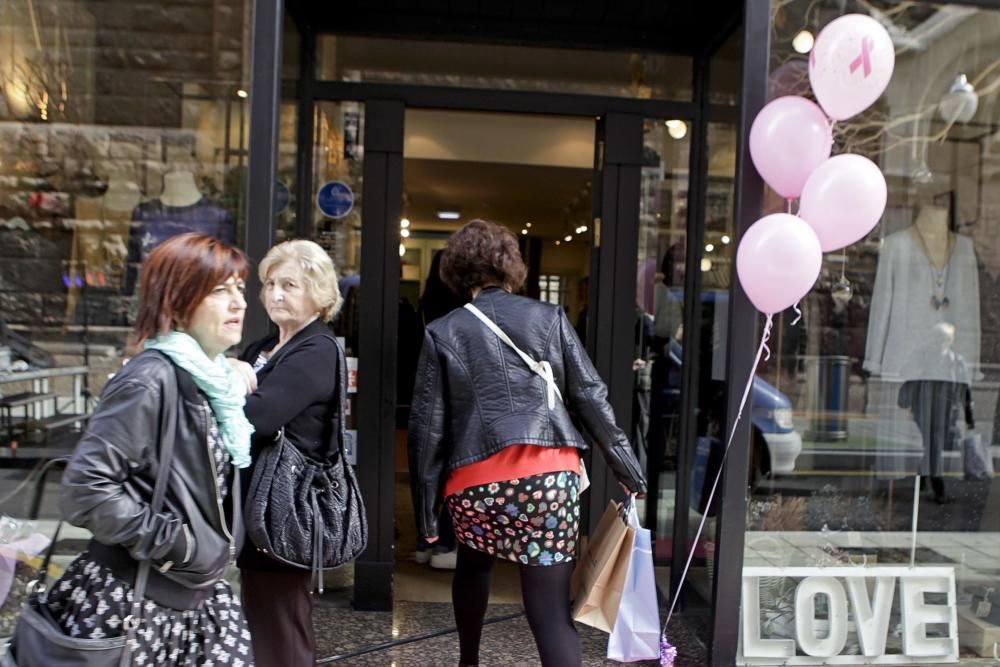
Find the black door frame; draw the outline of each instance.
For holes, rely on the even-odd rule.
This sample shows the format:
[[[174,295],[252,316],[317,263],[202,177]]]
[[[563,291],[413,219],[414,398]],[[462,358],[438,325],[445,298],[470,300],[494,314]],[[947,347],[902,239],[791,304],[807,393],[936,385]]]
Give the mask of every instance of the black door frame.
[[[599,279],[591,282],[591,326],[606,322],[600,345],[591,349],[595,362],[609,386],[611,400],[621,424],[631,422],[631,351],[634,341],[632,302],[614,295],[634,294],[643,119],[676,118],[692,123],[693,133],[689,192],[693,192],[688,221],[690,239],[704,237],[703,177],[706,128],[710,118],[732,118],[733,108],[709,105],[707,94],[708,62],[729,31],[725,26],[719,39],[694,59],[696,98],[689,102],[600,97],[596,96],[314,80],[316,35],[306,26],[302,33],[305,51],[295,92],[299,111],[298,140],[297,188],[309,187],[312,179],[311,141],[314,105],[320,101],[353,101],[365,104],[365,201],[362,216],[362,281],[382,286],[381,293],[365,296],[361,338],[382,343],[362,347],[360,363],[370,380],[359,380],[359,472],[368,502],[371,539],[355,570],[355,605],[367,609],[389,609],[392,604],[395,374],[399,258],[395,233],[401,202],[403,120],[406,107],[595,117],[602,123],[603,149],[601,168],[600,235],[596,234],[594,253],[600,257]],[[251,155],[249,166],[246,248],[252,259],[258,262],[275,239],[274,193],[284,7],[284,0],[254,0],[251,76]],[[588,502],[594,520],[618,488],[598,456],[592,467],[593,489]],[[682,387],[682,415],[693,415],[697,394],[694,348],[686,349]],[[724,514],[733,513],[726,525],[741,534],[746,501],[743,487],[726,486]],[[750,362],[753,349],[730,336],[729,372]],[[739,575],[717,580],[715,599],[739,599]],[[743,553],[721,548],[718,570],[740,573]],[[257,307],[247,317],[247,340],[266,333],[267,320]],[[297,234],[307,230],[312,196],[298,196]],[[726,481],[745,479],[746,473],[735,460]],[[715,621],[715,638],[729,640],[730,631]],[[714,641],[720,657],[736,650],[735,639],[730,649]],[[682,535],[687,531],[687,513],[675,518]],[[759,17],[761,3],[746,0],[747,9]],[[698,295],[697,283],[685,286],[686,295]],[[747,45],[745,29],[745,50],[760,52],[759,43]],[[694,424],[682,422],[682,433],[690,435]],[[730,303],[735,308],[746,298],[739,294]],[[699,248],[689,243],[688,262]],[[685,304],[686,312],[698,310]]]

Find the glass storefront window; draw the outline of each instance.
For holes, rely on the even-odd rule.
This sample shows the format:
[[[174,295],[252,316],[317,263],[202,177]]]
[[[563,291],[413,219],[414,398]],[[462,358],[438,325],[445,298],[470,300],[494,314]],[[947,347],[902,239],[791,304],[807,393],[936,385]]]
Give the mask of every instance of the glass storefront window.
[[[338,335],[346,337],[347,353],[356,357],[358,352],[358,300],[360,286],[361,232],[363,193],[362,181],[363,167],[364,105],[356,102],[318,102],[315,108],[314,152],[313,213],[309,237],[323,247],[332,258],[337,269],[342,294],[345,300],[343,308],[335,324]],[[331,193],[341,198],[330,207]],[[341,194],[347,193],[352,202],[346,204]]]
[[[769,80],[769,96],[810,95],[806,46],[822,27],[846,12],[874,15],[891,32],[896,50],[895,72],[887,90],[869,111],[834,125],[835,153],[854,152],[873,159],[886,176],[890,200],[880,224],[867,237],[847,249],[826,255],[819,283],[801,303],[802,321],[791,311],[776,318],[770,357],[757,374],[791,400],[790,422],[801,439],[801,451],[778,461],[771,449],[770,464],[750,491],[745,555],[743,649],[746,657],[807,656],[851,662],[892,660],[894,665],[994,657],[1000,634],[1000,568],[1000,499],[996,478],[974,475],[977,452],[994,460],[1000,455],[1000,329],[993,314],[1000,299],[1000,222],[997,81],[996,45],[1000,36],[1000,11],[945,4],[796,0],[774,4]],[[782,210],[785,202],[768,190],[764,213]]]
[[[717,505],[707,506],[708,494],[723,442],[720,435],[724,428],[725,364],[728,312],[728,292],[731,277],[736,131],[730,124],[708,123],[708,165],[704,216],[705,232],[697,266],[686,265],[690,230],[688,216],[690,125],[678,120],[649,120],[645,126],[645,152],[648,162],[643,166],[637,286],[641,327],[637,323],[636,380],[633,396],[633,437],[640,450],[640,459],[646,469],[650,492],[643,506],[645,524],[653,529],[655,563],[667,567],[673,555],[674,521],[687,513],[688,543],[681,551],[685,557],[694,542],[694,532],[707,512],[706,528],[697,545],[689,577],[690,590],[704,601],[710,600],[715,558],[715,525]],[[688,496],[677,499],[678,450],[681,444],[682,372],[685,341],[697,340],[697,397],[693,401],[695,438],[688,453]],[[684,320],[685,277],[690,270],[700,275],[696,321]]]
[[[518,46],[472,44],[336,35],[320,35],[317,41],[317,78],[323,80],[418,84],[423,85],[597,95],[617,97],[690,100],[692,95],[692,58],[685,56],[621,51],[594,51]]]
[[[637,266],[635,379],[633,395],[633,422],[630,437],[638,451],[640,463],[645,467],[650,492],[643,506],[646,524],[654,529],[654,556],[664,564],[670,557],[681,401],[680,372],[681,342],[684,336],[683,316],[685,261],[687,238],[687,204],[689,180],[690,125],[684,120],[649,120],[644,123],[644,163],[641,173],[640,219]]]
[[[241,244],[245,218],[243,206],[249,128],[244,55],[248,50],[249,2],[199,3],[164,1],[152,11],[135,11],[122,5],[58,0],[0,3],[0,433],[0,543],[6,563],[0,606],[0,637],[10,636],[25,596],[25,584],[52,535],[57,517],[59,468],[42,468],[48,459],[70,453],[108,377],[120,367],[133,322],[142,263],[152,249],[171,235],[198,230]],[[54,561],[55,575],[83,549],[90,535],[67,525],[61,533]]]

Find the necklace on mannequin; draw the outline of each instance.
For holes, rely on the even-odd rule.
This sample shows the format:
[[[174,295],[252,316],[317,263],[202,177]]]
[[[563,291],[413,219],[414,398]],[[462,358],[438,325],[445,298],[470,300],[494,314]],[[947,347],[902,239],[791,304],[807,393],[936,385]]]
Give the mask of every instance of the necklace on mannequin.
[[[913,228],[922,248],[932,275],[932,294],[930,298],[930,305],[935,310],[947,310],[950,305],[950,301],[946,294],[947,289],[951,256],[954,242],[954,235],[948,231],[946,252],[943,266],[939,268],[935,263],[924,235],[919,226],[914,223]]]

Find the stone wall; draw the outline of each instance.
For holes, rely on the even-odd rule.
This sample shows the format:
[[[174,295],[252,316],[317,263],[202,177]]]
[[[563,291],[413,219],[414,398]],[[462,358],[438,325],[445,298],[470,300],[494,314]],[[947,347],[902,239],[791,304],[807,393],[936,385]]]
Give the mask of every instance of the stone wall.
[[[154,3],[113,0],[38,0],[0,4],[0,153],[0,317],[43,347],[49,342],[61,343],[59,363],[80,363],[82,356],[83,323],[88,324],[88,342],[123,347],[135,308],[133,293],[122,284],[89,284],[85,289],[65,283],[81,230],[110,229],[110,224],[82,204],[96,201],[113,177],[135,184],[142,201],[157,197],[163,188],[163,174],[176,168],[194,172],[200,192],[223,203],[237,219],[246,157],[238,121],[247,109],[235,90],[246,87],[249,4],[247,0],[169,0]],[[129,226],[127,218],[102,238],[105,242],[126,244]],[[107,364],[99,362],[97,373],[106,377]]]
[[[0,63],[0,119],[42,120],[121,125],[180,127],[183,83],[188,82],[219,84],[234,88],[244,80],[248,6],[247,0],[167,0],[159,2],[134,2],[127,0],[35,0],[31,3],[9,2],[0,4],[0,35],[5,46]],[[38,101],[41,90],[49,93],[46,114],[27,102]]]

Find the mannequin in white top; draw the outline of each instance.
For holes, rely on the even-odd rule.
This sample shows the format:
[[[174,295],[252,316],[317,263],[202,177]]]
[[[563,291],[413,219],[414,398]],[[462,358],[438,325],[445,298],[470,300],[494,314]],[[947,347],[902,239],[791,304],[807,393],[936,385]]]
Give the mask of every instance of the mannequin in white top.
[[[940,321],[954,325],[956,331],[954,349],[965,361],[973,379],[978,378],[981,341],[980,300],[977,262],[972,238],[950,230],[950,209],[927,202],[918,211],[913,226],[885,236],[880,250],[876,277],[872,292],[864,366],[871,374],[902,380],[951,380],[950,373],[945,374],[931,359],[915,353],[923,350],[933,337],[932,330]]]
[[[192,206],[202,198],[202,194],[198,189],[193,174],[189,171],[178,170],[164,174],[164,188],[160,198],[161,202],[167,206],[178,207]]]
[[[946,502],[943,475],[943,453],[957,447],[960,434],[959,422],[973,379],[978,376],[981,341],[980,302],[977,259],[972,238],[952,231],[952,210],[933,201],[933,193],[917,193],[919,207],[911,226],[886,236],[881,246],[869,313],[865,368],[880,380],[873,395],[880,400],[896,393],[896,407],[908,410],[920,433],[923,456],[918,468],[913,459],[900,457],[894,443],[896,414],[890,408],[879,414],[889,436],[879,439],[880,456],[877,465],[884,465],[884,471],[929,476],[935,501]]]

